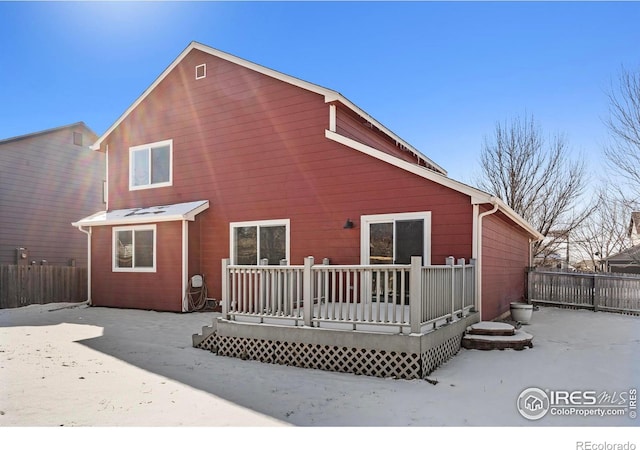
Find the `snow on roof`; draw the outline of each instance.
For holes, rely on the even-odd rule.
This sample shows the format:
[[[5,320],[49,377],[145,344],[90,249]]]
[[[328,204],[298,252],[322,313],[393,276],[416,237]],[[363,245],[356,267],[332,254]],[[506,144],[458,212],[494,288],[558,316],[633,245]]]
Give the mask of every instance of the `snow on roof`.
[[[194,220],[196,215],[209,208],[209,204],[208,200],[203,200],[199,201],[189,202],[169,205],[136,208],[132,208],[98,212],[71,224],[76,227],[114,225],[144,223],[168,221],[189,220]]]

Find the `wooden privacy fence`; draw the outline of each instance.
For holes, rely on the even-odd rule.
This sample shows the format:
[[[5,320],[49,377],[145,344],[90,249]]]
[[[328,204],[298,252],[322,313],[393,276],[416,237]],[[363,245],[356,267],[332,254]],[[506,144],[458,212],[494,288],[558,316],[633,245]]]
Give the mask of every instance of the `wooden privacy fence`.
[[[30,265],[0,265],[0,309],[19,307],[34,304],[40,304],[58,302],[81,302],[87,300],[88,296],[87,287],[87,268],[47,265],[40,266]]]
[[[640,314],[640,277],[624,276],[606,273],[600,274],[591,274],[560,272],[535,271],[529,271],[528,280],[528,297],[531,302],[593,309],[636,314]]]

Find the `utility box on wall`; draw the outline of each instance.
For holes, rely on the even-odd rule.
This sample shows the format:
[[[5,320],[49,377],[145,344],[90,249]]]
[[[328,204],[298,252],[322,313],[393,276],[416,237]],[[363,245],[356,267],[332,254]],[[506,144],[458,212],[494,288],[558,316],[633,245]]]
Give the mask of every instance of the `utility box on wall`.
[[[28,265],[28,249],[23,247],[18,247],[20,248],[16,248],[15,260],[15,264],[18,265]]]

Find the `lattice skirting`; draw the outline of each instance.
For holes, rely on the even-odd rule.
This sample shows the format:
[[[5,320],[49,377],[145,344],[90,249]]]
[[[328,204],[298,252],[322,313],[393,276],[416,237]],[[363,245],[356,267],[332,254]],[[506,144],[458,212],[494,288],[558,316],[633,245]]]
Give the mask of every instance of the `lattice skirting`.
[[[428,375],[432,372],[439,366],[448,360],[456,354],[457,354],[461,347],[462,335],[456,335],[446,340],[440,345],[430,348],[425,352],[422,353],[421,357],[422,361],[423,377]]]
[[[269,363],[339,372],[344,372],[370,376],[409,379],[424,378],[440,365],[452,357],[460,350],[462,335],[454,336],[420,354],[370,349],[364,349],[275,341],[228,336],[220,336],[214,333],[201,342],[197,347],[215,352],[219,355]]]

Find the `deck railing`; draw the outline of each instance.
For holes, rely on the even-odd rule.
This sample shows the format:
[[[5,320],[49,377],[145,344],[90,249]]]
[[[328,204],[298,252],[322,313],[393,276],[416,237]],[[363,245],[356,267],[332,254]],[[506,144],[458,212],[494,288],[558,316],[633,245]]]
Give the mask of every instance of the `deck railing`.
[[[449,322],[465,314],[475,306],[475,266],[460,259],[455,265],[453,258],[447,258],[447,265],[421,266],[421,258],[413,257],[411,265],[315,265],[313,257],[307,257],[303,266],[231,265],[226,258],[222,265],[222,315],[229,320],[250,320],[261,323],[278,323],[319,327],[335,327],[354,330],[374,328],[378,331],[409,333],[421,332],[444,322]]]

